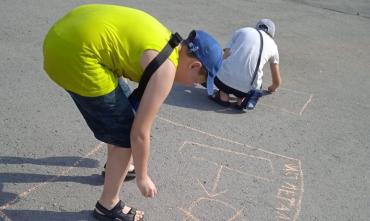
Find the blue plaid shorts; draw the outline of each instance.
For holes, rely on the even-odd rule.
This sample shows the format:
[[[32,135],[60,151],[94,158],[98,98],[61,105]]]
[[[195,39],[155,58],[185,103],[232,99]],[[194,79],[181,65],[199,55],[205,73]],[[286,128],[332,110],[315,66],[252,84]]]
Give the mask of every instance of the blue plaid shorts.
[[[87,124],[94,134],[95,138],[103,142],[125,148],[130,148],[130,133],[134,118],[134,114],[132,108],[124,91],[125,85],[121,80],[118,86],[110,93],[102,96],[94,97],[85,97],[74,93],[70,91],[67,91],[74,101],[85,120]]]

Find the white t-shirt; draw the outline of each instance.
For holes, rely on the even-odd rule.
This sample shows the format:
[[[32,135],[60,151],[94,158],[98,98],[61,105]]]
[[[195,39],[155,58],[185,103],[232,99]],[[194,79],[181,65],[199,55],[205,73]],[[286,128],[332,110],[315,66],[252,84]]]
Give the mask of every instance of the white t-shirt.
[[[262,84],[263,67],[268,60],[271,63],[279,63],[279,57],[278,48],[274,40],[268,35],[264,31],[260,31],[263,37],[263,49],[258,72],[253,86],[251,88],[251,82],[258,60],[260,48],[260,36],[256,29],[248,27],[236,30],[225,48],[230,48],[231,55],[226,59],[224,60],[221,68],[217,76],[224,84],[232,88],[246,93],[252,89],[260,88]]]

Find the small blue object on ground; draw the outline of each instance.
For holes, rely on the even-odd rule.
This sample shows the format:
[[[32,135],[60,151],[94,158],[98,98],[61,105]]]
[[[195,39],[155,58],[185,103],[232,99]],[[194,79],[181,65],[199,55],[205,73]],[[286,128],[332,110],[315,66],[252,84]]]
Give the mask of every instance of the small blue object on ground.
[[[245,109],[252,110],[254,109],[260,97],[263,96],[263,92],[260,90],[251,90],[248,97],[246,97],[246,102]]]

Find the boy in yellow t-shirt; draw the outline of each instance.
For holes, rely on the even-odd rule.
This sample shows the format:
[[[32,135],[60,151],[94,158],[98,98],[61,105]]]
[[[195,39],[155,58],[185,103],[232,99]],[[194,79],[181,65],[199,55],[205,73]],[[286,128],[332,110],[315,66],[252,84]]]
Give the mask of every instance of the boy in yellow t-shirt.
[[[156,19],[143,11],[126,7],[113,5],[94,4],[81,6],[72,10],[53,25],[45,38],[43,47],[44,61],[44,68],[50,78],[69,93],[97,139],[108,144],[108,151],[103,192],[93,212],[94,217],[99,220],[132,221],[143,220],[143,212],[126,206],[118,199],[123,180],[127,173],[130,158],[132,153],[135,168],[137,185],[144,197],[154,197],[157,192],[156,187],[148,175],[148,163],[150,144],[150,132],[152,124],[161,105],[169,93],[174,82],[187,85],[207,81],[207,90],[209,94],[213,93],[213,80],[221,65],[222,59],[222,52],[221,48],[215,39],[205,32],[201,31],[192,31],[187,39],[174,49],[168,58],[152,75],[146,87],[135,116],[132,107],[121,86],[122,81],[118,81],[121,76],[137,82],[142,78],[143,71],[168,42],[172,33]]]

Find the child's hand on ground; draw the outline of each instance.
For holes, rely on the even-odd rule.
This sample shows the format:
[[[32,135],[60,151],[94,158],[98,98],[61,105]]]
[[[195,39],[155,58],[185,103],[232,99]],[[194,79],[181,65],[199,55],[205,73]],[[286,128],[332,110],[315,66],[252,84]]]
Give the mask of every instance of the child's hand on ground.
[[[137,185],[143,196],[146,197],[152,198],[157,194],[157,190],[155,185],[152,181],[149,176],[146,176],[142,178],[137,177]]]
[[[268,92],[271,93],[275,92],[278,87],[273,84],[268,87]]]

